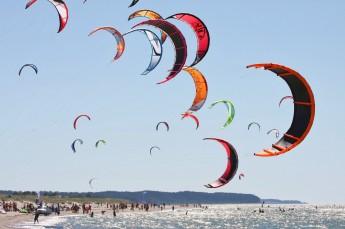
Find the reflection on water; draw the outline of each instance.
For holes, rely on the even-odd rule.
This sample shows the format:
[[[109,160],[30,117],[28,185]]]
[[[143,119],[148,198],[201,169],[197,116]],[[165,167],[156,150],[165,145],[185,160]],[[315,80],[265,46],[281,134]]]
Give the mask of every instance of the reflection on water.
[[[322,206],[317,209],[313,206],[309,205],[281,205],[281,211],[278,206],[264,207],[264,213],[259,213],[259,205],[255,206],[241,205],[212,205],[206,210],[189,208],[186,216],[186,209],[178,209],[174,211],[158,211],[145,213],[143,212],[125,212],[117,214],[117,217],[96,215],[93,219],[87,216],[69,217],[62,223],[56,225],[60,227],[75,229],[108,228],[345,228],[345,207]],[[282,209],[286,210],[283,213]]]

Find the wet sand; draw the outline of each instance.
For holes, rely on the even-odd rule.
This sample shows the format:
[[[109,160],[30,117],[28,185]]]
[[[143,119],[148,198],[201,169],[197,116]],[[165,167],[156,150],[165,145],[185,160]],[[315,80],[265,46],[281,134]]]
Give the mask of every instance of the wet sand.
[[[13,228],[12,226],[16,224],[16,223],[28,221],[33,221],[34,216],[31,214],[23,214],[15,212],[9,212],[6,214],[0,214],[0,228],[2,229]]]

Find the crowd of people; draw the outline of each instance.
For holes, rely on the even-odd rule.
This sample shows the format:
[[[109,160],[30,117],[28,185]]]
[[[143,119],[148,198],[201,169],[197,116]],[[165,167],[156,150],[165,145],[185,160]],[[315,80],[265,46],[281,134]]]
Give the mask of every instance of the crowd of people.
[[[7,202],[3,200],[2,199],[1,207],[2,207],[4,211],[9,212],[15,212],[19,210],[17,207],[17,203],[13,201],[9,201]]]

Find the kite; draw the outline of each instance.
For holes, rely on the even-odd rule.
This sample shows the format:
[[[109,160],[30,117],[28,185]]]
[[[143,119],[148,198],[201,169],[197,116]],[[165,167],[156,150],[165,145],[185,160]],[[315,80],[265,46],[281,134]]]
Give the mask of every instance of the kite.
[[[93,189],[92,182],[97,178],[91,178],[89,181],[89,185],[91,189]]]
[[[122,35],[119,31],[112,27],[99,27],[90,32],[88,36],[90,36],[97,32],[97,31],[104,30],[108,32],[113,35],[117,43],[117,50],[116,54],[113,59],[113,61],[114,61],[120,58],[122,55],[125,49],[125,41]]]
[[[138,31],[144,33],[150,42],[152,50],[151,59],[151,60],[148,66],[144,72],[143,71],[142,75],[146,75],[154,69],[155,69],[158,64],[160,63],[162,56],[163,49],[161,40],[158,37],[155,33],[150,30],[144,29],[137,29],[133,30],[122,35],[124,36],[130,33]]]
[[[261,131],[261,127],[259,123],[255,122],[251,122],[248,126],[248,130],[250,130],[250,128],[254,125],[256,125],[257,126],[259,131]]]
[[[275,132],[276,139],[277,138],[279,138],[280,134],[279,130],[277,129],[272,129],[268,131],[267,134],[268,135],[273,132]]]
[[[197,48],[197,53],[194,62],[189,66],[193,66],[199,63],[206,55],[208,51],[210,44],[210,37],[209,32],[206,26],[201,19],[200,19],[194,15],[187,13],[179,13],[166,18],[168,19],[173,18],[186,23],[192,28],[197,38],[198,43]]]
[[[133,19],[137,17],[144,17],[148,19],[154,20],[159,19],[163,20],[163,18],[158,13],[151,10],[139,10],[133,13],[128,17],[128,21]],[[167,34],[161,30],[161,43],[163,44],[165,41],[167,37]]]
[[[289,99],[293,100],[293,97],[291,96],[286,96],[282,98],[279,103],[279,107],[280,107],[283,101]]]
[[[234,118],[235,114],[235,109],[233,103],[229,100],[220,100],[215,102],[210,105],[209,109],[213,108],[216,104],[221,103],[225,104],[226,108],[227,108],[228,114],[227,120],[223,126],[223,128],[225,128],[229,125],[230,125]]]
[[[76,148],[75,147],[77,142],[82,145],[83,143],[84,142],[80,139],[75,139],[77,140],[74,140],[71,146],[73,152],[76,153]]]
[[[54,5],[58,13],[59,17],[60,24],[59,28],[58,33],[62,31],[65,27],[68,21],[69,16],[68,9],[67,5],[66,4],[63,0],[48,0],[50,3]],[[25,9],[27,9],[37,1],[38,0],[30,0],[26,5]]]
[[[140,1],[138,0],[133,0],[131,4],[128,6],[131,7],[138,3]]]
[[[159,150],[161,149],[157,146],[152,146],[150,149],[150,155],[152,155],[152,151],[155,149]]]
[[[305,138],[308,134],[313,124],[315,113],[315,103],[314,96],[312,90],[310,86],[303,76],[297,72],[287,67],[281,65],[269,63],[265,63],[263,64],[255,64],[247,66],[247,68],[263,68],[271,71],[281,78],[286,82],[290,89],[293,97],[294,103],[294,114],[292,122],[290,127],[286,133],[270,148],[254,154],[254,155],[258,156],[265,157],[277,156],[285,153],[291,150],[300,144]]]
[[[106,142],[105,140],[99,140],[95,143],[95,147],[98,148],[99,144],[102,143],[103,143],[105,146]]]
[[[196,129],[200,128],[199,127],[199,121],[197,117],[191,113],[187,113],[187,112],[183,114],[182,113],[182,118],[181,119],[187,118],[185,117],[191,118],[195,121],[196,125]]]
[[[236,151],[234,147],[228,142],[224,140],[216,138],[206,138],[203,140],[212,140],[216,141],[222,145],[225,149],[227,154],[227,166],[225,171],[222,176],[213,182],[209,184],[205,185],[205,187],[210,188],[218,188],[226,184],[233,178],[237,171],[238,165],[238,156]]]
[[[137,27],[139,26],[150,25],[156,27],[160,29],[168,35],[171,39],[175,47],[176,56],[174,65],[166,79],[162,81],[157,83],[157,84],[161,84],[166,82],[174,78],[183,68],[185,64],[187,56],[187,45],[184,37],[180,30],[175,26],[167,21],[159,19],[155,20],[148,20],[140,23],[132,27],[132,29]]]
[[[163,121],[164,122],[159,122],[156,126],[156,131],[160,130],[159,129],[159,127],[162,123],[163,124],[167,127],[166,128],[168,132],[170,128],[168,123]]]
[[[77,129],[77,123],[80,118],[84,117],[88,119],[89,120],[91,120],[90,116],[86,115],[87,114],[83,114],[78,116],[77,116],[74,121],[73,124],[74,129]]]
[[[32,69],[36,72],[34,73],[38,74],[38,68],[33,64],[24,64],[20,69],[18,74],[20,75],[18,76],[21,76],[22,70],[27,67],[33,68]]]
[[[204,104],[206,101],[208,93],[208,87],[206,79],[200,71],[193,67],[184,67],[183,70],[187,72],[192,78],[194,82],[195,86],[196,93],[195,94],[194,100],[191,107],[188,109],[187,113],[190,113],[195,112],[202,108]]]

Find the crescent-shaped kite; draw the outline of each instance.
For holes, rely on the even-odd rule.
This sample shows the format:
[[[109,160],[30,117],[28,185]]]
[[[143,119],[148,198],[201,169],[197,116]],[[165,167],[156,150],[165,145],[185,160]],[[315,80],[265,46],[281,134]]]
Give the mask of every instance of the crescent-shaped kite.
[[[161,150],[160,149],[160,147],[156,146],[152,146],[150,149],[150,154],[152,157],[152,153],[153,149]]]
[[[128,6],[131,7],[138,3],[140,1],[138,0],[133,0],[131,4]]]
[[[140,17],[144,17],[151,20],[161,19],[163,20],[163,18],[161,16],[161,15],[154,11],[150,10],[139,10],[133,13],[128,17],[128,21],[129,21],[135,18]],[[161,40],[162,44],[164,43],[167,37],[167,34],[161,30]]]
[[[240,180],[246,176],[242,173],[240,173],[239,176],[239,180]]]
[[[21,76],[22,71],[25,67],[29,67],[33,69],[37,75],[38,73],[38,68],[33,64],[24,64],[20,69],[18,75]]]
[[[304,77],[297,72],[287,67],[281,65],[269,63],[262,64],[256,64],[247,66],[247,68],[263,68],[271,71],[284,80],[288,85],[292,93],[293,98],[294,102],[294,114],[292,122],[290,127],[287,132],[283,134],[282,138],[272,145],[272,148],[266,149],[260,152],[254,154],[254,155],[264,157],[277,156],[285,153],[289,151],[294,148],[302,142],[308,134],[313,124],[315,113],[315,102],[313,93],[311,88],[308,83],[304,78]]]
[[[162,81],[157,83],[157,84],[161,84],[166,82],[174,78],[183,68],[185,64],[187,56],[187,45],[184,37],[180,30],[174,25],[167,21],[159,19],[155,20],[148,20],[140,23],[132,27],[132,29],[138,27],[138,26],[149,25],[156,27],[160,29],[168,35],[171,39],[175,47],[176,56],[174,65],[166,79]]]
[[[228,183],[235,175],[237,171],[238,165],[238,156],[236,151],[234,147],[228,142],[224,140],[216,138],[206,138],[203,140],[212,140],[216,141],[222,145],[225,149],[227,154],[227,159],[228,161],[226,169],[222,176],[213,182],[209,184],[205,185],[205,187],[210,188],[218,188]]]
[[[82,145],[83,144],[83,140],[79,139],[76,139],[76,141],[75,139],[71,145],[72,150],[75,154],[76,152],[76,147],[75,147],[77,142]]]
[[[74,129],[76,130],[77,128],[77,123],[79,119],[83,117],[89,119],[87,120],[91,120],[90,116],[86,115],[87,114],[84,114],[77,116],[74,121],[73,124]]]
[[[248,126],[248,130],[250,130],[250,128],[254,125],[256,125],[257,126],[259,131],[261,131],[261,127],[259,123],[255,122],[251,122]]]
[[[93,188],[92,182],[97,178],[91,178],[89,181],[89,185],[92,190]]]
[[[233,103],[229,100],[220,100],[215,102],[210,105],[209,109],[213,108],[216,104],[221,103],[225,104],[226,108],[227,108],[228,116],[226,121],[222,128],[226,128],[229,124],[230,125],[234,118],[235,114],[235,109]]]
[[[273,131],[275,134],[276,138],[279,138],[280,134],[280,131],[277,129],[273,129],[269,130],[266,134],[268,135],[272,133]]]
[[[157,132],[159,130],[159,126],[162,124],[164,124],[168,132],[170,129],[169,124],[167,122],[163,121],[161,122],[159,122],[156,126],[156,130]]]
[[[286,96],[282,98],[279,103],[279,107],[280,107],[283,101],[289,99],[293,100],[293,97],[291,96]]]
[[[136,30],[132,30],[122,35],[124,36],[130,33],[138,31],[144,33],[150,42],[152,51],[151,58],[151,60],[148,66],[144,72],[143,71],[142,75],[146,75],[156,68],[156,66],[160,63],[162,56],[163,49],[161,40],[159,38],[155,33],[150,30],[144,29],[134,29]]]
[[[197,38],[198,43],[197,48],[197,53],[195,59],[191,65],[189,66],[193,66],[199,63],[206,55],[208,51],[210,44],[210,37],[209,32],[206,26],[202,20],[196,16],[192,14],[186,13],[179,13],[166,18],[168,19],[173,18],[184,22],[188,24],[193,30]]]
[[[104,140],[99,140],[95,143],[95,147],[98,148],[99,144],[101,143],[105,145],[106,143],[106,141]]]
[[[182,114],[182,118],[181,118],[182,120],[187,117],[193,119],[195,121],[196,125],[196,129],[200,128],[199,127],[199,121],[197,117],[191,113],[185,112],[187,113]]]
[[[114,61],[120,58],[122,55],[125,49],[125,41],[122,35],[119,31],[112,27],[99,27],[90,32],[88,36],[90,36],[97,32],[98,31],[103,30],[108,32],[113,35],[117,43],[117,51],[115,57],[113,58],[113,62]]]
[[[65,27],[68,21],[69,15],[68,8],[66,4],[63,0],[48,0],[50,3],[54,5],[58,13],[59,17],[59,21],[60,23],[58,33],[62,31]],[[34,4],[37,0],[30,0],[26,5],[25,9],[29,8],[30,6]]]
[[[206,79],[200,71],[193,67],[184,67],[183,70],[187,72],[192,78],[194,82],[195,86],[196,93],[192,105],[188,110],[187,113],[195,112],[202,108],[204,104],[206,101],[208,93],[208,87]]]

